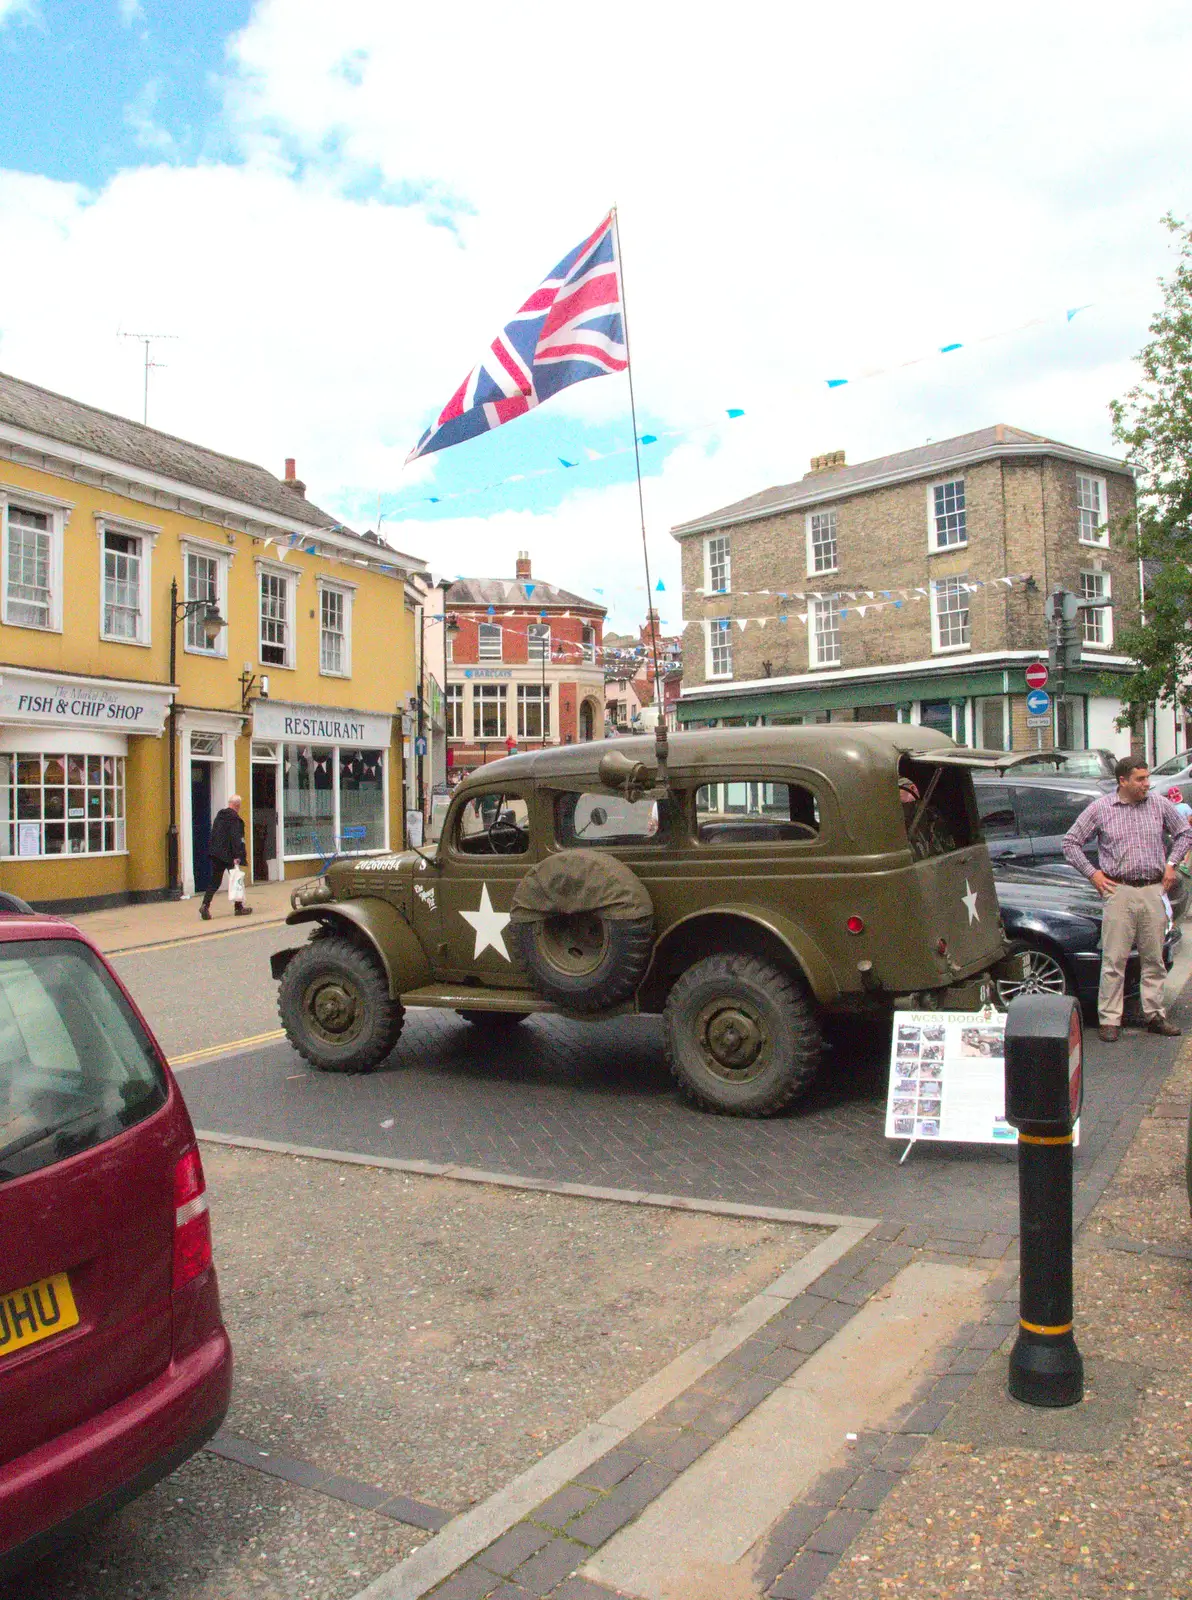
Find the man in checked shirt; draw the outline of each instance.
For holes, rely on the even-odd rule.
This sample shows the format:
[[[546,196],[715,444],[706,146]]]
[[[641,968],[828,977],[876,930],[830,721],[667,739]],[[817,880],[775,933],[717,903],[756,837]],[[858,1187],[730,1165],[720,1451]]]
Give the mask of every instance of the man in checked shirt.
[[[1162,895],[1175,883],[1176,867],[1192,846],[1192,825],[1167,798],[1150,792],[1147,764],[1126,757],[1116,763],[1117,793],[1101,796],[1082,811],[1064,837],[1064,858],[1093,883],[1105,902],[1102,926],[1102,958],[1098,999],[1099,1037],[1108,1043],[1119,1039],[1122,1019],[1125,968],[1132,949],[1138,945],[1141,969],[1141,1000],[1147,1030],[1172,1037],[1182,1031],[1168,1020],[1163,1009],[1164,970],[1163,945],[1167,916]],[[1095,833],[1099,838],[1099,869],[1093,869],[1083,847]]]

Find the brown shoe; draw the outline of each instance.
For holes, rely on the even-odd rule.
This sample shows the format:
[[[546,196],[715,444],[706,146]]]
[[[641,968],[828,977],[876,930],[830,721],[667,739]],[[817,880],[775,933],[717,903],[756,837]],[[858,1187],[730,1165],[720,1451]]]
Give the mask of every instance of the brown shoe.
[[[205,905],[201,905],[199,909],[199,913],[202,920],[211,920],[211,915],[210,908]]]
[[[252,907],[238,902],[235,907],[235,916],[243,916],[252,914],[253,909]]]
[[[1147,1031],[1159,1035],[1171,1037],[1181,1036],[1182,1030],[1167,1019],[1165,1015],[1159,1013],[1147,1019],[1145,1026]]]
[[[1102,1024],[1098,1029],[1098,1036],[1104,1042],[1111,1043],[1119,1040],[1121,1030],[1119,1026]]]

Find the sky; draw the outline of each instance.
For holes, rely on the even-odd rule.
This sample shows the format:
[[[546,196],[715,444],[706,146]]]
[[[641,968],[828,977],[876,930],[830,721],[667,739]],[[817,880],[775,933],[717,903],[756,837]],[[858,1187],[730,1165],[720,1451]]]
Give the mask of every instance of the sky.
[[[737,8],[609,0],[594,13],[527,0],[432,7],[389,0],[0,0],[0,72],[10,87],[0,142],[0,370],[133,418],[142,416],[145,347],[127,334],[151,333],[150,424],[277,470],[293,455],[312,499],[356,528],[372,528],[440,573],[512,577],[516,552],[529,550],[537,576],[604,601],[616,628],[635,627],[647,608],[626,378],[583,382],[504,429],[405,467],[406,454],[531,288],[617,204],[637,401],[648,545],[661,618],[677,631],[683,617],[673,525],[805,473],[812,455],[843,448],[850,463],[1001,422],[1114,454],[1107,404],[1127,389],[1173,253],[1161,216],[1192,214],[1192,13],[1185,4],[1006,0],[996,11],[927,1],[899,8],[845,0],[830,8],[758,0]]]

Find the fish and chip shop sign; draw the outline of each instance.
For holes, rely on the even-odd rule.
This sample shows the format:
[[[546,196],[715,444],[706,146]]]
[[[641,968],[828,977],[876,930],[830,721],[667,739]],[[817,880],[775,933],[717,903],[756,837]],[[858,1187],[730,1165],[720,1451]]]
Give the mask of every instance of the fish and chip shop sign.
[[[52,679],[44,675],[5,669],[0,676],[0,722],[19,725],[99,728],[124,734],[162,735],[170,700],[169,691],[159,686],[84,680]]]
[[[253,708],[253,735],[255,739],[317,744],[380,748],[389,748],[392,735],[392,718],[388,715],[257,700]]]

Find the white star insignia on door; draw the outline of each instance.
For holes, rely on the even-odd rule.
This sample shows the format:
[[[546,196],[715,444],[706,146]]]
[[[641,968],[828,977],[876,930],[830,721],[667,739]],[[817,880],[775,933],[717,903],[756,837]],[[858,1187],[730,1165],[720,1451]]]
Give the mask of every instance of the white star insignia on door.
[[[486,883],[482,887],[479,908],[475,911],[460,910],[459,914],[471,925],[475,933],[474,960],[479,958],[483,951],[490,947],[497,951],[506,961],[512,961],[504,944],[503,930],[510,921],[510,914],[493,910]]]
[[[967,878],[965,882],[966,894],[960,898],[968,911],[969,925],[976,921],[981,921],[977,908],[977,892],[971,888]]]

